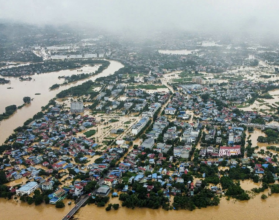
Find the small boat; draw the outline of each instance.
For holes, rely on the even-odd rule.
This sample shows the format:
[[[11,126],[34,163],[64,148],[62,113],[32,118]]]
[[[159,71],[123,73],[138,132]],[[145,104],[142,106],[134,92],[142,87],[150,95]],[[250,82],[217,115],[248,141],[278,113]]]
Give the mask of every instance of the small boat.
[[[69,200],[68,205],[71,205],[71,201],[70,202]]]

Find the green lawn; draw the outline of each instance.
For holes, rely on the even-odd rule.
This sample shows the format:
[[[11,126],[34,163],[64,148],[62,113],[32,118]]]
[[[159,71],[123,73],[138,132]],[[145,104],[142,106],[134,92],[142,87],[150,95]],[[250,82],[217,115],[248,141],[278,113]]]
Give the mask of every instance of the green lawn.
[[[96,130],[90,130],[86,132],[83,134],[87,136],[85,137],[89,137],[95,134],[96,132]]]
[[[136,77],[140,76],[141,77],[145,75],[144,73],[134,73],[130,74],[127,74],[131,77]]]
[[[109,120],[109,122],[114,123],[114,122],[118,122],[120,120],[116,119],[113,119]]]
[[[178,79],[174,79],[171,81],[180,83],[183,82],[187,82],[192,81],[192,78],[182,78]]]

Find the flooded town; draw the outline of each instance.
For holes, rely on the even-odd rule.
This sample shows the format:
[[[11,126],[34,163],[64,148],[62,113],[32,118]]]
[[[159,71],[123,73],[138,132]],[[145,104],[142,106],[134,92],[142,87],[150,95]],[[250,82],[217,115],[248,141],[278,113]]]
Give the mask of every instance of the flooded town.
[[[279,183],[279,45],[276,38],[261,35],[229,36],[223,32],[204,32],[177,28],[169,29],[142,29],[141,33],[133,31],[133,26],[124,26],[119,30],[91,27],[79,25],[44,25],[16,22],[8,22],[0,16],[0,212],[1,219],[38,220],[53,219],[57,220],[116,219],[155,219],[166,220],[171,218],[195,220],[214,219],[278,219]],[[63,7],[73,7],[66,2]]]

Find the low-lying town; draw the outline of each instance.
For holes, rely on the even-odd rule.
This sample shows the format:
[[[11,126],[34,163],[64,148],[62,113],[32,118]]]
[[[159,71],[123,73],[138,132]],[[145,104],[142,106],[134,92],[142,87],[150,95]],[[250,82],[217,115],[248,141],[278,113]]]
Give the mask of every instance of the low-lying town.
[[[171,47],[161,38],[154,45],[155,50],[148,49],[144,50],[136,44],[128,44],[124,47],[109,42],[106,37],[101,36],[95,39],[92,48],[77,36],[64,39],[58,33],[48,47],[30,45],[15,52],[5,51],[0,70],[0,75],[6,77],[19,77],[70,69],[76,69],[88,65],[99,65],[97,72],[81,76],[84,82],[60,92],[39,112],[14,131],[0,148],[0,197],[18,200],[31,204],[55,204],[57,208],[64,207],[65,202],[93,203],[108,210],[118,209],[119,205],[130,208],[138,207],[191,210],[204,207],[218,205],[222,196],[239,200],[249,200],[257,193],[279,193],[278,175],[279,127],[278,76],[277,60],[266,51],[262,52],[248,45],[246,49],[239,46],[220,45],[224,53],[219,52],[202,45],[200,38],[189,39],[189,54],[172,55],[158,51]],[[96,76],[108,67],[112,59],[121,62],[124,66],[110,75],[91,80],[92,75]],[[65,83],[51,86],[52,90],[82,79],[76,76],[65,77]],[[12,57],[18,62],[29,61],[34,63],[28,65],[14,64],[8,68],[5,62]],[[171,48],[179,50],[185,45],[177,39]],[[110,197],[118,197],[120,202],[108,205]],[[72,45],[53,46],[60,40]],[[245,181],[250,181],[253,187],[248,189],[244,187]],[[3,78],[0,83],[10,83]],[[75,54],[69,53],[75,50]]]
[[[278,177],[276,146],[269,146],[264,150],[252,145],[253,133],[258,133],[257,141],[261,143],[275,143],[278,139],[278,126],[269,123],[279,118],[254,111],[242,111],[236,105],[247,105],[261,95],[278,87],[271,83],[254,83],[247,81],[237,81],[232,84],[205,84],[197,83],[173,85],[167,83],[162,90],[149,93],[147,89],[137,89],[143,85],[135,82],[133,88],[118,78],[123,74],[119,72],[105,79],[87,82],[75,88],[85,90],[73,98],[66,96],[62,99],[52,99],[43,110],[27,121],[12,134],[1,148],[1,184],[5,183],[6,187],[1,188],[1,196],[10,197],[15,194],[23,201],[39,204],[44,201],[51,204],[58,204],[66,198],[76,200],[89,193],[88,203],[94,202],[99,206],[104,206],[110,193],[123,201],[122,206],[135,207],[190,209],[219,204],[219,194],[228,196],[245,201],[251,197],[250,193],[242,189],[238,181],[251,179],[255,182],[263,181],[263,188],[255,188],[254,192],[267,188],[270,183],[274,183]],[[202,196],[207,199],[201,202],[197,199]],[[94,88],[99,88],[93,93],[87,93]],[[153,76],[158,82],[161,78]],[[171,204],[171,196],[175,197]]]

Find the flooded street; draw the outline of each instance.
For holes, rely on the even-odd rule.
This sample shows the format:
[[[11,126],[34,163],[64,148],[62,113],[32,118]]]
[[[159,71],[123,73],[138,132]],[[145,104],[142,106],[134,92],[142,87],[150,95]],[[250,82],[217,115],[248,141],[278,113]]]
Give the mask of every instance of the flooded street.
[[[29,96],[34,99],[30,105],[25,106],[21,109],[17,110],[15,114],[8,119],[0,122],[0,145],[5,141],[7,137],[12,134],[13,130],[24,123],[28,119],[32,117],[38,112],[41,111],[41,107],[46,105],[49,101],[51,99],[55,97],[57,93],[73,86],[79,85],[88,80],[95,80],[95,79],[113,74],[116,71],[123,67],[123,65],[116,61],[110,61],[109,67],[102,72],[102,73],[87,79],[83,80],[64,86],[60,86],[60,88],[50,91],[49,87],[56,83],[63,83],[62,79],[58,80],[58,76],[69,75],[83,73],[90,73],[95,71],[99,67],[95,66],[92,67],[88,66],[81,68],[84,72],[78,72],[79,69],[70,71],[71,70],[66,70],[62,71],[31,76],[33,81],[26,81],[22,82],[17,78],[8,78],[12,83],[5,85],[0,85],[0,113],[4,112],[6,106],[14,104],[18,106],[23,104],[23,96]],[[41,95],[35,95],[35,93],[41,93]],[[14,89],[7,89],[7,87],[11,87]]]

